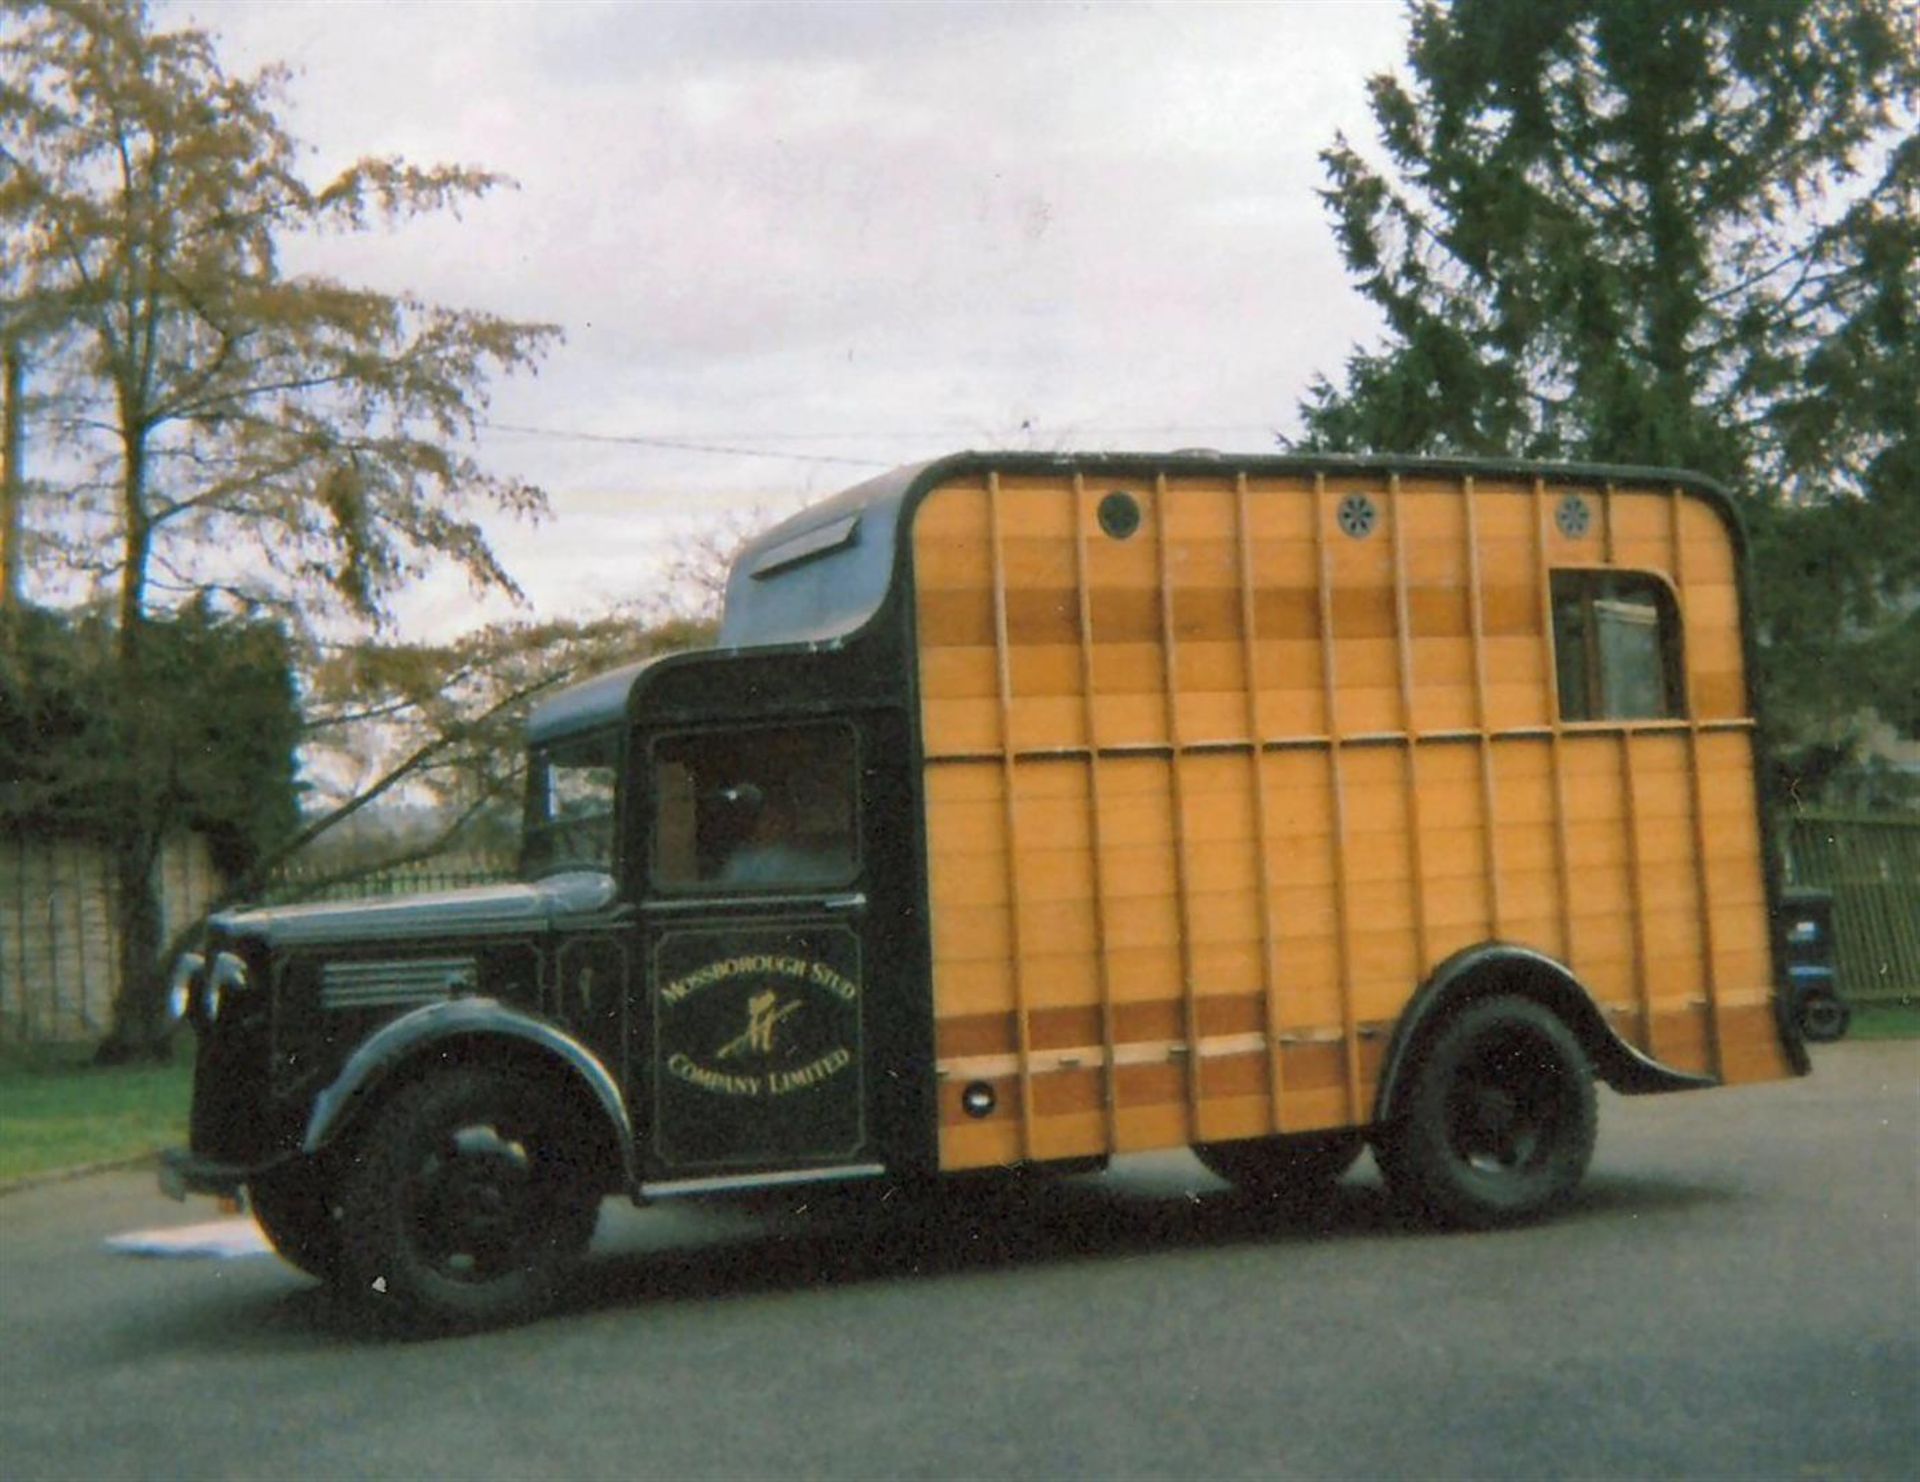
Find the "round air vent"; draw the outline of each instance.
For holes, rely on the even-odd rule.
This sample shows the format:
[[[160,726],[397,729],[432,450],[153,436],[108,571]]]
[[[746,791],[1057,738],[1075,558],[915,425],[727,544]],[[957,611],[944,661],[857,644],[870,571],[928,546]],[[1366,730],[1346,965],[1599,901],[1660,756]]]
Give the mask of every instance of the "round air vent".
[[[1104,533],[1117,540],[1124,540],[1136,532],[1141,522],[1141,512],[1137,499],[1124,491],[1115,490],[1105,495],[1098,506],[1097,515],[1100,526]]]
[[[1348,536],[1357,539],[1367,538],[1373,532],[1378,522],[1378,509],[1371,497],[1361,493],[1351,493],[1341,500],[1336,512],[1336,519],[1340,529]]]

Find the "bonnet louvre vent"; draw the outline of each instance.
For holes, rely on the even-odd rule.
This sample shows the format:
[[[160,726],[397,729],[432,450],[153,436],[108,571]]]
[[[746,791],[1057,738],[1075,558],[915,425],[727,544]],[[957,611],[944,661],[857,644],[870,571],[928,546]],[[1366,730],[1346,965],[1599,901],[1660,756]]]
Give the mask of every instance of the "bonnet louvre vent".
[[[476,986],[477,964],[472,956],[407,960],[335,962],[324,965],[321,972],[321,997],[323,1009],[335,1010],[418,1005],[442,1001]]]

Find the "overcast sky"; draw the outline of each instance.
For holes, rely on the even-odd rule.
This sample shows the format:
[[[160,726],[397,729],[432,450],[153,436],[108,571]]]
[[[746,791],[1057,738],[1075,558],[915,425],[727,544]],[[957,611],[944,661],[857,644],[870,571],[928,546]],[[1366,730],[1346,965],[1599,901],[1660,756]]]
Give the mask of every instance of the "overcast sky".
[[[502,533],[509,563],[541,613],[575,612],[642,594],[672,523],[726,507],[789,508],[882,468],[965,447],[1270,449],[1314,371],[1334,371],[1376,323],[1343,275],[1318,197],[1320,151],[1339,128],[1370,145],[1365,79],[1400,62],[1405,22],[1397,0],[1216,5],[382,3],[174,0],[162,22],[190,19],[217,33],[230,71],[280,59],[296,71],[284,116],[322,176],[364,153],[483,165],[519,182],[452,220],[327,244],[296,260],[351,280],[564,327],[566,338],[537,379],[499,383],[483,458],[548,489],[555,518],[532,534]],[[469,616],[460,592],[438,588],[415,618],[439,629]]]

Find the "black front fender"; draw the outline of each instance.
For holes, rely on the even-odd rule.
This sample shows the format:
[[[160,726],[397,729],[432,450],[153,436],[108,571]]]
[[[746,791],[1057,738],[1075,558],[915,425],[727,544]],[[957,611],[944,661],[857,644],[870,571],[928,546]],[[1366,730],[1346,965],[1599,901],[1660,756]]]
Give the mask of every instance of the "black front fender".
[[[592,1050],[557,1026],[489,998],[463,998],[424,1006],[388,1023],[356,1049],[336,1078],[316,1099],[305,1128],[301,1152],[318,1155],[337,1140],[395,1076],[430,1054],[468,1053],[478,1044],[508,1044],[521,1051],[532,1051],[576,1079],[602,1111],[618,1147],[622,1174],[628,1190],[637,1188],[635,1141],[631,1119],[616,1080]]]

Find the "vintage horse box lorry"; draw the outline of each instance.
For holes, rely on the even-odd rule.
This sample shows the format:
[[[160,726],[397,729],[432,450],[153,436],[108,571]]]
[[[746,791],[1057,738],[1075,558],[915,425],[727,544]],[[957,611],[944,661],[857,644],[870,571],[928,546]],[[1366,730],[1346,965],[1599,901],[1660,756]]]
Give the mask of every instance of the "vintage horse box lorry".
[[[164,1165],[169,1192],[247,1193],[267,1236],[293,1264],[425,1323],[486,1323],[534,1311],[589,1240],[603,1195],[649,1198],[818,1180],[905,1179],[993,1167],[1085,1167],[1115,1154],[1190,1145],[1216,1174],[1268,1197],[1328,1186],[1369,1141],[1393,1191],[1440,1222],[1481,1226],[1538,1215],[1568,1197],[1594,1147],[1594,1076],[1631,1093],[1804,1074],[1769,920],[1774,882],[1758,796],[1741,535],[1726,497],[1693,475],[1648,469],[1286,457],[962,455],[890,473],[811,508],[748,545],[732,569],[718,644],[604,675],[550,699],[530,720],[524,883],[392,902],[233,911],[176,970],[175,1001],[199,1030],[190,1148]]]

